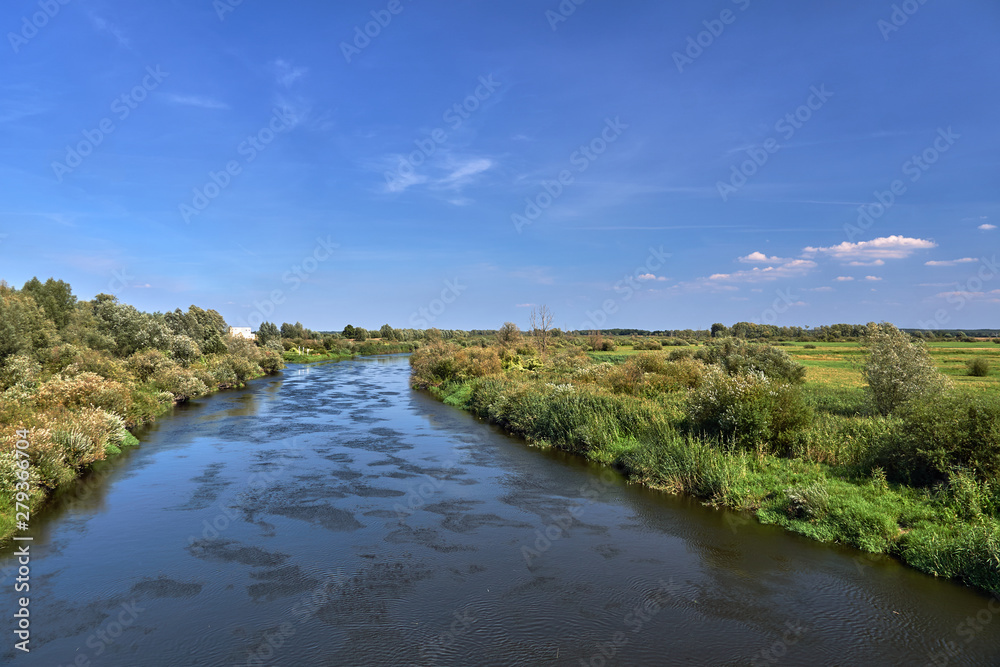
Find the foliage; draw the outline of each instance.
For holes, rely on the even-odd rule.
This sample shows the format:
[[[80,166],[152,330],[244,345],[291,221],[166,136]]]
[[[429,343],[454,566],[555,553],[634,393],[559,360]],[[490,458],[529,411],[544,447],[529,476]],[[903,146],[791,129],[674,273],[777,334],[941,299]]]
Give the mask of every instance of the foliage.
[[[990,364],[988,359],[984,357],[976,357],[966,362],[968,375],[975,377],[988,377],[990,370]]]
[[[870,397],[876,409],[883,415],[888,414],[910,401],[926,400],[945,389],[949,384],[945,377],[936,370],[923,344],[911,338],[891,324],[869,323],[862,344],[868,354],[862,372]]]
[[[717,370],[708,373],[703,384],[692,392],[689,401],[689,416],[692,429],[717,436],[724,442],[730,442],[739,449],[761,453],[777,452],[785,454],[791,451],[794,440],[809,422],[812,414],[796,387],[783,382],[773,381],[760,371],[732,376]]]
[[[744,375],[752,373],[760,373],[770,379],[795,384],[804,383],[806,370],[804,366],[793,360],[786,351],[780,348],[765,344],[750,343],[744,340],[732,338],[724,338],[699,350],[694,356],[708,364],[716,365],[731,375]]]

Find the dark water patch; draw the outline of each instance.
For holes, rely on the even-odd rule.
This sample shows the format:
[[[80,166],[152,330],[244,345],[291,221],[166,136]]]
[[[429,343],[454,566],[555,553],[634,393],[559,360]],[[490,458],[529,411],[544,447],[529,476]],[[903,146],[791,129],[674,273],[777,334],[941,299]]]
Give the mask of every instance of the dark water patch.
[[[254,567],[271,567],[281,564],[290,557],[286,554],[269,552],[255,546],[245,546],[232,540],[218,539],[213,540],[203,539],[192,543],[187,549],[196,558],[226,562],[235,562]]]
[[[248,593],[255,602],[268,601],[299,594],[315,589],[319,583],[317,579],[303,574],[298,565],[288,565],[274,569],[251,572],[250,577],[264,581],[248,586]]]
[[[417,583],[433,576],[431,568],[414,561],[377,563],[370,564],[346,582],[317,612],[317,616],[322,622],[342,628],[355,628],[383,624],[389,620],[390,607],[414,588]]]
[[[185,583],[164,577],[154,579],[147,579],[135,584],[130,591],[134,596],[157,598],[189,598],[197,596],[202,590],[204,585],[199,583]]]
[[[305,505],[277,504],[266,507],[268,513],[304,521],[321,526],[329,531],[344,532],[356,530],[364,527],[351,512],[325,504],[317,505]]]
[[[452,553],[466,551],[477,551],[476,547],[469,545],[455,544],[444,541],[438,531],[428,528],[413,528],[403,523],[399,528],[388,533],[384,538],[386,542],[397,544],[418,544],[432,549],[441,553]]]

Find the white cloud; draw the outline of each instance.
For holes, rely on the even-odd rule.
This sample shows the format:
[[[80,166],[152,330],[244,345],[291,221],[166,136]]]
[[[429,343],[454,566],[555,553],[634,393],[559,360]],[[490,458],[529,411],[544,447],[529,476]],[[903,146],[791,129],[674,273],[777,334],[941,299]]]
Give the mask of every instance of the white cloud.
[[[997,228],[997,226],[995,225],[985,223],[978,226],[978,229],[986,231],[993,230]]]
[[[870,276],[865,276],[865,280],[868,281],[880,281],[883,279],[880,277],[874,276],[868,275]]]
[[[284,87],[289,87],[297,80],[308,73],[308,68],[302,67],[295,67],[287,61],[279,58],[271,63],[271,67],[276,77],[277,82]]]
[[[882,266],[885,264],[884,260],[878,259],[870,262],[854,261],[848,262],[847,266],[857,267],[874,266]]]
[[[809,257],[818,254],[824,254],[841,261],[871,261],[890,259],[905,259],[917,251],[937,247],[936,243],[929,240],[894,235],[856,243],[846,242],[830,247],[807,247],[803,250]]]
[[[664,281],[668,279],[663,276],[657,276],[651,273],[637,275],[637,279],[641,281]]]
[[[738,261],[745,263],[780,263],[788,261],[778,257],[769,257],[759,251],[755,251],[744,257],[738,258]]]
[[[829,286],[822,286],[814,288],[806,288],[805,291],[825,292],[829,292],[833,291],[833,288]]]
[[[979,260],[967,257],[954,260],[933,260],[925,262],[925,265],[930,266],[954,266],[961,263],[973,263]]]
[[[175,104],[198,107],[208,109],[230,109],[228,105],[220,101],[208,97],[196,95],[184,95],[170,94],[166,96],[167,100]]]
[[[90,17],[95,28],[99,31],[110,35],[115,38],[118,44],[126,49],[130,48],[130,40],[118,26],[92,13]]]
[[[841,282],[853,281],[854,279],[853,277],[845,276],[839,276],[835,278],[836,281]]]
[[[453,163],[450,173],[434,182],[434,186],[446,189],[455,189],[460,188],[470,182],[478,175],[490,169],[495,165],[494,161],[488,158],[471,158],[464,161]]]
[[[748,270],[743,270],[731,273],[719,273],[711,275],[707,280],[715,282],[753,282],[768,281],[783,278],[800,276],[808,272],[817,266],[816,262],[803,259],[794,259],[777,266],[758,267]]]

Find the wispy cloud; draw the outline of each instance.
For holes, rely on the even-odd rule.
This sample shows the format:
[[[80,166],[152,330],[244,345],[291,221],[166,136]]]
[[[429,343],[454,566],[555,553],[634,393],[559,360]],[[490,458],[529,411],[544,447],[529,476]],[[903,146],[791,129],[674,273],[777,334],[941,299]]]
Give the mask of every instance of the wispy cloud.
[[[849,276],[839,276],[835,278],[835,281],[839,282],[843,282],[854,281],[854,278]]]
[[[882,279],[881,277],[869,275],[864,277],[866,281],[881,281]]]
[[[292,86],[291,85],[296,81],[308,73],[308,68],[294,66],[288,61],[279,58],[271,63],[271,69],[275,76],[277,83],[287,88]]]
[[[991,224],[985,223],[978,226],[978,229],[986,231],[993,230],[997,228],[997,226]]]
[[[213,98],[197,95],[187,95],[169,94],[165,96],[168,101],[174,104],[197,107],[206,109],[219,110],[230,109],[229,105],[226,104]]]
[[[973,263],[979,260],[975,258],[965,257],[967,258],[963,258],[952,260],[933,260],[925,262],[925,266],[942,267],[948,267],[963,263]]]
[[[645,273],[637,276],[637,280],[642,281],[665,281],[668,279],[663,276],[657,276],[651,273]]]
[[[908,257],[919,250],[935,248],[938,244],[929,240],[894,235],[856,243],[846,242],[830,247],[806,247],[803,252],[808,256],[813,256],[817,254],[824,254],[841,261],[870,261],[892,259],[903,259]]]
[[[115,24],[95,14],[91,14],[90,19],[93,25],[98,31],[114,37],[117,43],[124,48],[129,49],[132,47],[129,39],[124,32]]]

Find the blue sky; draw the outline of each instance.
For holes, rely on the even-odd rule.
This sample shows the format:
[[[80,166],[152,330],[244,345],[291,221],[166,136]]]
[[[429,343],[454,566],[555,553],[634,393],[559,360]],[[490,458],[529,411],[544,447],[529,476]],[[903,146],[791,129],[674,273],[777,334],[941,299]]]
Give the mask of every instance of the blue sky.
[[[905,327],[964,328],[997,326],[1000,268],[994,263],[1000,231],[1000,127],[997,123],[1000,8],[994,1],[765,3],[760,0],[701,2],[444,1],[300,2],[47,0],[6,3],[0,17],[5,42],[0,47],[0,277],[17,287],[33,276],[68,280],[82,299],[107,291],[145,310],[215,307],[234,325],[298,320],[317,330],[361,326],[495,328],[508,319],[525,326],[531,304],[548,304],[561,327],[707,328],[712,322],[754,321],[796,326],[887,320]]]

